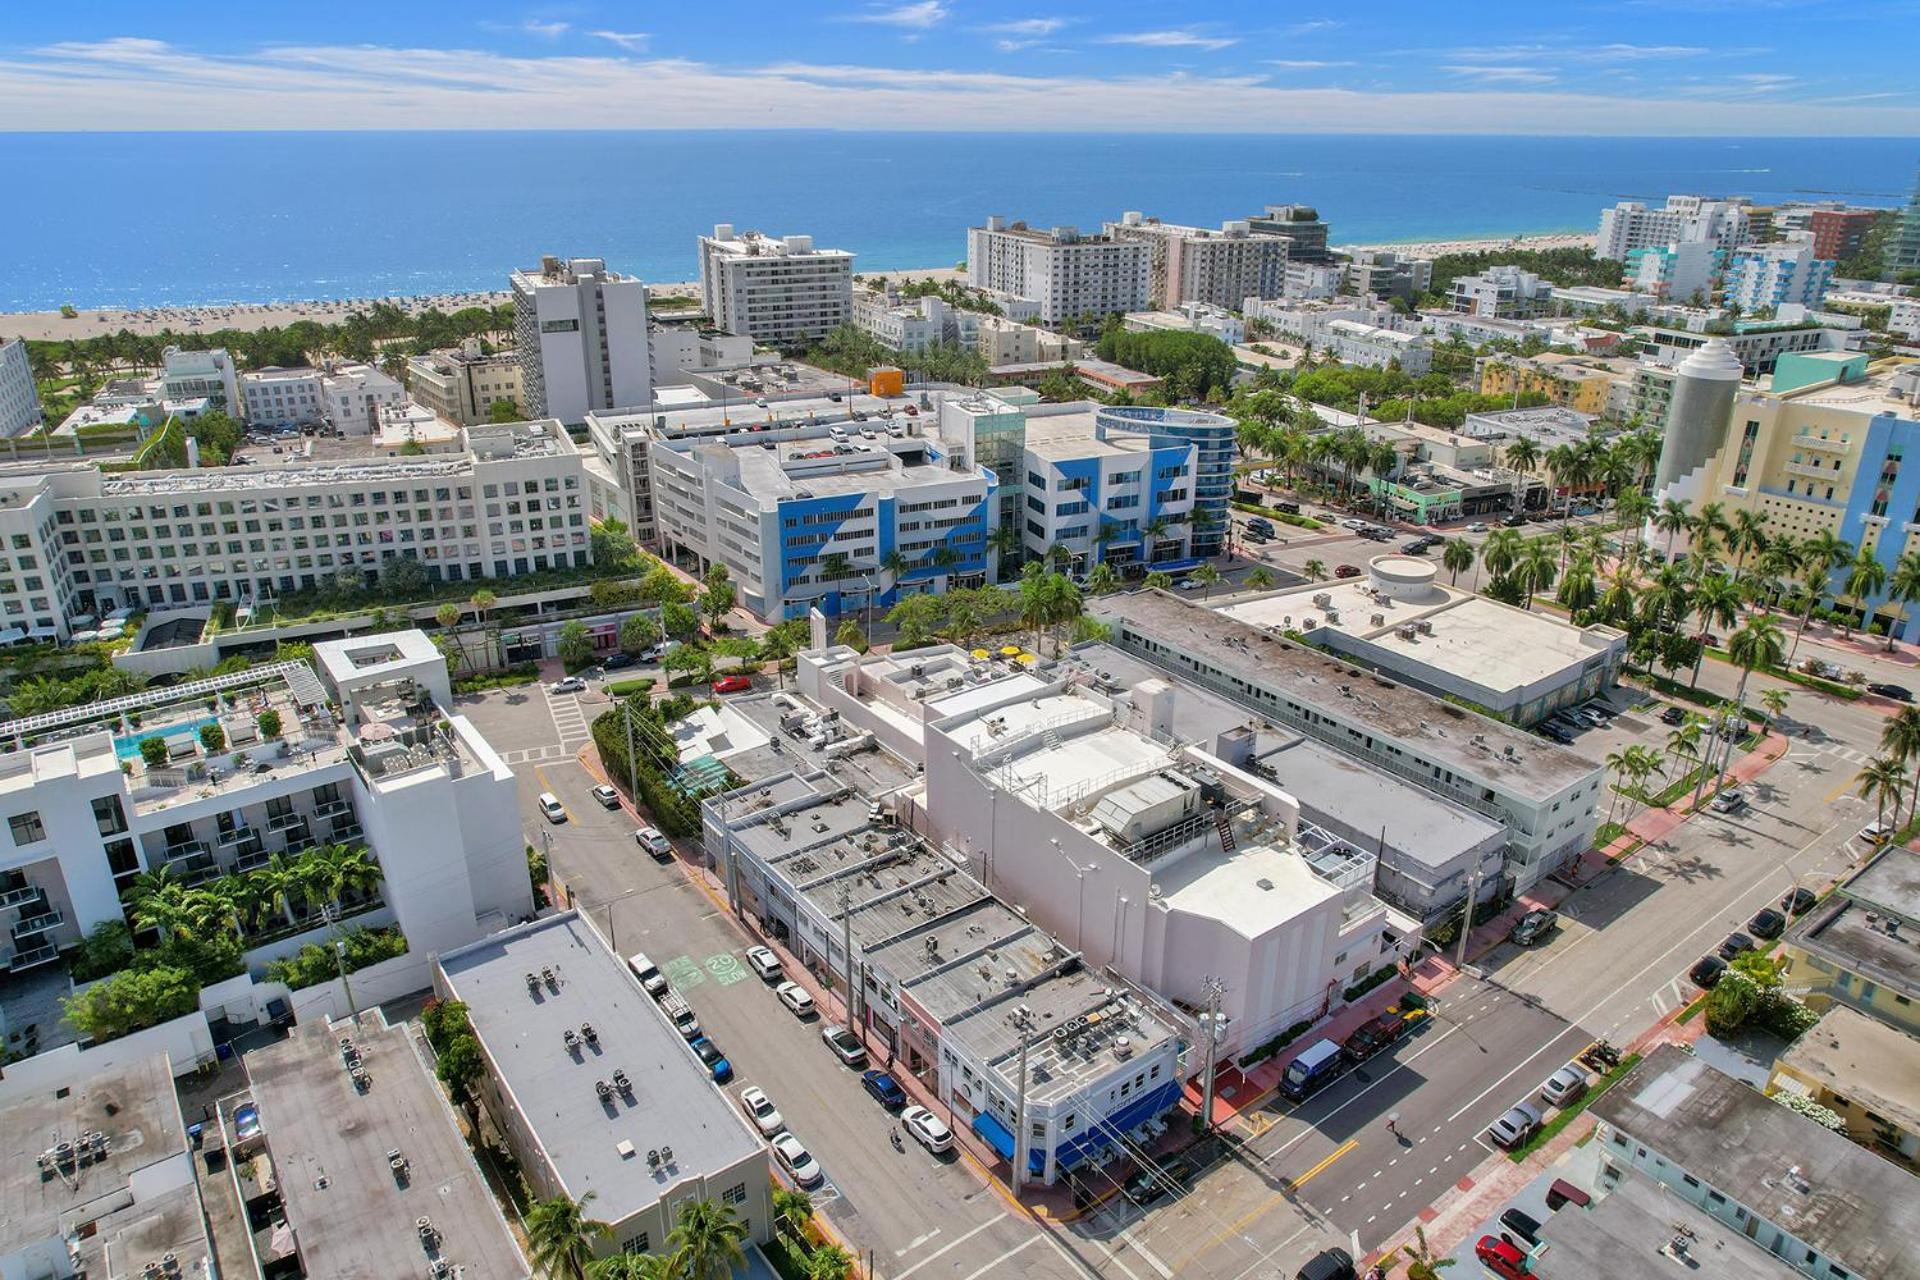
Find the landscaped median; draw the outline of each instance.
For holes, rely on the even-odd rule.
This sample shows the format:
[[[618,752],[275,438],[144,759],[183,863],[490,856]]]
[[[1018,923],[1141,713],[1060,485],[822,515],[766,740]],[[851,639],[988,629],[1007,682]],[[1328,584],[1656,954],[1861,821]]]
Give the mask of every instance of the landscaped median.
[[[1545,1145],[1576,1119],[1593,1103],[1642,1060],[1643,1054],[1633,1053],[1623,1057],[1619,1063],[1588,1088],[1579,1100],[1561,1109],[1554,1117],[1543,1124],[1528,1141],[1509,1151],[1509,1159],[1516,1164],[1522,1162]]]

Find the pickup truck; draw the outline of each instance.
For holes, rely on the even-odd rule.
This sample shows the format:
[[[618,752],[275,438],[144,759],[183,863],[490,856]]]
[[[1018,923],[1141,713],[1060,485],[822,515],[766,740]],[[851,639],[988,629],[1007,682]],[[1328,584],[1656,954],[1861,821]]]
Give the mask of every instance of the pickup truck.
[[[1382,1052],[1406,1035],[1427,1016],[1424,1009],[1412,1008],[1392,1008],[1363,1024],[1348,1036],[1342,1045],[1342,1053],[1351,1063],[1361,1063]]]

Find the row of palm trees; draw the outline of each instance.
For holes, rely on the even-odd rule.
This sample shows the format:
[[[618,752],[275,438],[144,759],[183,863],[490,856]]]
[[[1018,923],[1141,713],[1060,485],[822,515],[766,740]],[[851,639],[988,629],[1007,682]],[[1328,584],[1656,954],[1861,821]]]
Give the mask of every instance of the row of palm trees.
[[[575,1280],[730,1280],[736,1267],[744,1267],[747,1226],[732,1206],[699,1199],[680,1207],[664,1253],[625,1253],[594,1259],[595,1242],[612,1237],[611,1225],[588,1217],[587,1207],[596,1195],[591,1191],[577,1201],[563,1195],[534,1203],[525,1216],[526,1237],[535,1262],[550,1275]],[[808,1194],[776,1187],[772,1197],[774,1226],[789,1238],[801,1243],[814,1208]],[[846,1280],[855,1260],[838,1245],[813,1247],[807,1258],[807,1280]]]
[[[1913,824],[1916,806],[1920,804],[1920,707],[1904,706],[1885,722],[1880,739],[1881,754],[1867,763],[1856,776],[1857,793],[1863,800],[1876,802],[1876,820],[1884,830],[1891,816],[1895,827],[1904,828]],[[1904,820],[1899,815],[1903,799],[1907,806]]]
[[[134,929],[154,932],[161,940],[229,931],[241,939],[296,927],[326,907],[337,911],[362,903],[375,894],[382,879],[379,864],[367,847],[331,844],[312,847],[298,854],[276,853],[259,869],[228,874],[198,886],[188,886],[167,864],[139,876],[124,894]]]

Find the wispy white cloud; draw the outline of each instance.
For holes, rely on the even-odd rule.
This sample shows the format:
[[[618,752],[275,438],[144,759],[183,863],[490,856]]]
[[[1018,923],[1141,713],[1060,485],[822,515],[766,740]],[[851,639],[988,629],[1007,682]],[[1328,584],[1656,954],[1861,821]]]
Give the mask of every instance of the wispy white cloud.
[[[1282,29],[1282,35],[1296,36],[1337,29],[1344,25],[1339,21],[1327,19],[1316,19],[1293,24]]]
[[[733,65],[630,55],[610,45],[604,55],[324,44],[273,46],[216,56],[150,39],[126,38],[0,52],[0,122],[49,130],[301,129],[321,118],[338,129],[632,129],[786,127],[913,130],[947,128],[958,118],[986,130],[1455,133],[1486,132],[1742,135],[1920,135],[1920,106],[1904,103],[1831,104],[1796,101],[1792,92],[1759,93],[1753,80],[1618,96],[1484,80],[1485,63],[1450,89],[1410,91],[1276,85],[1263,75],[1162,70],[1110,75],[811,64]],[[1506,75],[1539,73],[1531,64],[1502,65]]]
[[[846,21],[894,26],[913,30],[924,31],[937,25],[949,16],[950,11],[941,0],[919,0],[917,2],[860,13],[844,15]]]
[[[1067,25],[1068,20],[1060,17],[1034,17],[988,24],[982,27],[983,31],[1014,36],[1045,37],[1053,34]]]
[[[1355,61],[1335,60],[1314,60],[1268,59],[1266,65],[1289,70],[1309,70],[1352,67],[1358,65]]]
[[[1100,38],[1098,43],[1161,48],[1197,48],[1213,52],[1238,44],[1238,38],[1207,36],[1191,28],[1183,28],[1108,35]]]
[[[1556,76],[1551,69],[1511,65],[1449,64],[1438,67],[1440,71],[1487,85],[1536,86],[1555,82]]]
[[[594,30],[588,33],[595,37],[612,43],[629,52],[637,53],[646,51],[650,42],[649,33],[633,32],[621,32],[609,30]]]
[[[572,23],[561,20],[542,21],[538,19],[530,18],[519,24],[518,31],[548,39],[557,39],[571,30]]]

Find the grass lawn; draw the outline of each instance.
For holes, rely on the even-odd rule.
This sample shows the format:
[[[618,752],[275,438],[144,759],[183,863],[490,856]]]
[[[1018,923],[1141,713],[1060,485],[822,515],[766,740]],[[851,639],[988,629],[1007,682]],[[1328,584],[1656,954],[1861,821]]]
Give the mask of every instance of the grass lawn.
[[[1641,1061],[1643,1055],[1629,1054],[1588,1089],[1577,1102],[1562,1109],[1542,1126],[1525,1144],[1509,1152],[1509,1159],[1519,1164],[1554,1137],[1636,1065]]]

